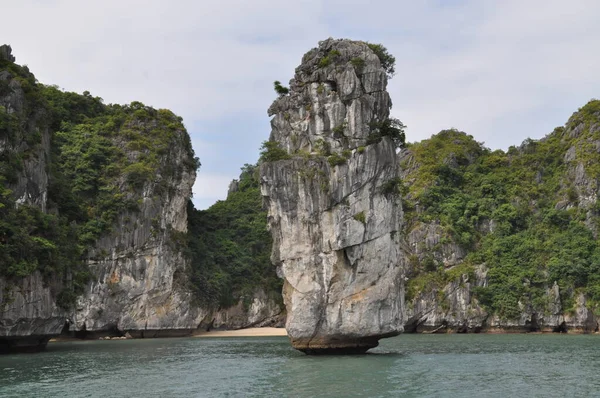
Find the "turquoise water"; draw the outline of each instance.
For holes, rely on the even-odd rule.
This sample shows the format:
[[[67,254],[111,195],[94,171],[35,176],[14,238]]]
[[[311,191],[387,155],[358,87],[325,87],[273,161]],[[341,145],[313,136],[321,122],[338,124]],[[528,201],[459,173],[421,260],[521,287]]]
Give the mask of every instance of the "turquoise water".
[[[600,336],[580,335],[403,335],[382,341],[379,347],[362,356],[310,357],[291,349],[286,337],[152,339],[117,341],[87,341],[49,344],[47,352],[0,356],[0,397],[334,397],[446,397],[519,397],[600,396]]]

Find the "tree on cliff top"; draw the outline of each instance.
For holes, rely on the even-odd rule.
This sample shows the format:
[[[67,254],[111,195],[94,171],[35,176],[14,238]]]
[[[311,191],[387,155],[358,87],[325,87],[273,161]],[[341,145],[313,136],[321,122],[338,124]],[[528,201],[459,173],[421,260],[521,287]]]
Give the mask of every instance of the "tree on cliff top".
[[[392,78],[395,74],[395,64],[396,60],[394,56],[390,54],[386,47],[380,44],[368,43],[366,43],[369,47],[378,57],[381,63],[381,65],[386,72],[388,78]]]
[[[283,95],[287,95],[289,92],[289,88],[286,87],[282,85],[280,81],[274,81],[274,89],[278,95],[283,96]]]

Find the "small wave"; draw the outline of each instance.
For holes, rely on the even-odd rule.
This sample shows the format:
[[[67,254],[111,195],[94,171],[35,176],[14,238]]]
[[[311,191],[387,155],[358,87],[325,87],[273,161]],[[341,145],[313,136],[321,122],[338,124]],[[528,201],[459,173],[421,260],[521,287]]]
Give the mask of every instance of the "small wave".
[[[365,354],[369,355],[384,356],[397,357],[401,357],[406,355],[402,352],[401,351],[389,350],[378,350],[376,351],[369,351]]]

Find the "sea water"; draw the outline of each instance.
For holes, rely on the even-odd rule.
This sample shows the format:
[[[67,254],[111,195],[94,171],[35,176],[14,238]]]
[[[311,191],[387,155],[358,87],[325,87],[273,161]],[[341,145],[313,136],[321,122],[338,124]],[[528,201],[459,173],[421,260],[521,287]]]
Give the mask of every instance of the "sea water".
[[[329,397],[525,397],[600,396],[600,336],[594,335],[403,335],[381,341],[379,346],[365,355],[347,356],[308,356],[292,349],[286,337],[149,339],[110,341],[89,341],[50,343],[43,353],[0,355],[0,397]]]

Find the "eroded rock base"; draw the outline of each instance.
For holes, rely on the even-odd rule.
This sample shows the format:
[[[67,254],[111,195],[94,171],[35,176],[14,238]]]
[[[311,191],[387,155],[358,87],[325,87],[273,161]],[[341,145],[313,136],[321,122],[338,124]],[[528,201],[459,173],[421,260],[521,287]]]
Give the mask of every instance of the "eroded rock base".
[[[26,352],[30,353],[44,351],[48,342],[52,336],[25,336],[27,337],[9,338],[0,338],[0,354],[15,353],[22,353]]]
[[[377,347],[380,339],[398,335],[400,333],[391,333],[384,335],[372,336],[356,338],[348,337],[342,337],[312,338],[308,339],[304,338],[291,338],[291,343],[294,348],[308,355],[350,355],[365,354],[369,349]]]

